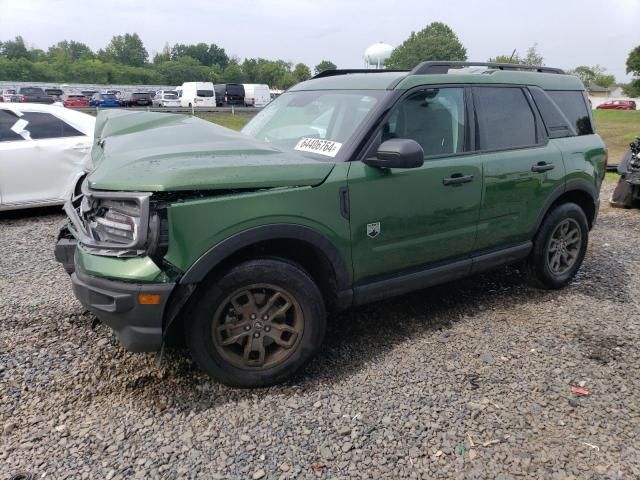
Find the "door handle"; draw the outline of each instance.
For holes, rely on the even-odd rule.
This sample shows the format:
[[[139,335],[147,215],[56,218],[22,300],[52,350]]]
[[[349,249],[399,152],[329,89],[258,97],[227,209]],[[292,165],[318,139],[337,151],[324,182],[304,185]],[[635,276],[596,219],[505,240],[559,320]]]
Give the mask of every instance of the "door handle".
[[[534,172],[538,172],[538,173],[547,171],[551,170],[555,168],[555,165],[551,163],[547,163],[543,161],[541,161],[531,167],[531,171]]]
[[[471,182],[474,178],[473,175],[464,175],[460,173],[456,173],[447,178],[443,178],[443,185],[448,186],[453,186]]]

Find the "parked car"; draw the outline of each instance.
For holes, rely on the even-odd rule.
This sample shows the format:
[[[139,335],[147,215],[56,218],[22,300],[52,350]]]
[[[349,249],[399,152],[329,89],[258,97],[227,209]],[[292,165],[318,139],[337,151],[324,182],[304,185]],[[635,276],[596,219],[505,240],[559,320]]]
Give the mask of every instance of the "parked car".
[[[605,109],[626,110],[636,110],[636,105],[635,101],[631,100],[613,100],[601,104],[596,107],[596,109]]]
[[[423,62],[410,72],[326,71],[289,89],[261,111],[238,133],[197,118],[155,113],[102,112],[92,155],[96,166],[83,185],[82,196],[65,205],[71,228],[61,231],[55,255],[72,274],[73,291],[82,304],[112,329],[128,350],[153,352],[182,334],[196,363],[213,378],[233,387],[269,386],[291,376],[317,352],[327,326],[326,313],[427,287],[514,262],[523,262],[527,278],[539,288],[556,289],[568,285],[580,267],[597,213],[606,160],[605,145],[594,129],[584,87],[578,78],[553,68],[516,65],[448,74],[451,69],[478,64],[462,62]]]
[[[96,93],[90,98],[89,105],[93,107],[105,108],[109,108],[120,107],[120,103],[114,94],[102,93]]]
[[[263,107],[267,105],[271,100],[271,96],[270,91],[268,85],[264,84],[243,84],[245,93],[245,105],[248,106],[259,107]]]
[[[213,84],[212,82],[186,82],[177,90],[183,107],[216,107],[216,97]]]
[[[45,94],[52,96],[54,98],[54,102],[58,101],[62,101],[62,98],[64,94],[64,90],[57,88],[45,88],[44,90]]]
[[[227,84],[215,84],[214,87],[216,102],[216,106],[226,106],[237,105],[244,106],[245,100],[245,92],[243,84],[231,83]]]
[[[152,106],[153,100],[151,96],[148,92],[134,92],[128,97],[127,102],[127,106],[131,107],[138,106]]]
[[[18,96],[20,102],[29,103],[34,103],[51,104],[55,101],[53,97],[45,93],[44,89],[37,87],[20,87],[17,92]]]
[[[93,96],[95,94],[100,92],[93,90],[82,90],[81,93],[86,96],[89,101]]]
[[[161,90],[156,92],[153,100],[153,106],[162,107],[180,107],[181,105],[180,99],[178,98],[178,94],[176,91],[168,90]]]
[[[69,108],[85,108],[89,107],[89,101],[86,96],[81,94],[71,93],[63,96],[63,106]]]
[[[12,101],[12,97],[17,95],[17,90],[15,89],[4,89],[0,92],[0,96],[4,102],[10,102]]]
[[[0,105],[0,210],[8,210],[60,204],[67,200],[83,173],[84,160],[90,149],[93,138],[95,120],[93,116],[56,106],[32,104],[4,103]]]

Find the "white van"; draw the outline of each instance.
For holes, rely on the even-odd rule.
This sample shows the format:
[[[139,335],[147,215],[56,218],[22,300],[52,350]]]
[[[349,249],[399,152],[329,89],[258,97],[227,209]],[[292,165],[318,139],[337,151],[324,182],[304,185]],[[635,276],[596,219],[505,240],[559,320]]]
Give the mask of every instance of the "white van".
[[[270,91],[268,85],[264,84],[243,84],[245,91],[245,106],[263,107],[268,104],[271,100]]]
[[[216,102],[214,88],[212,82],[185,82],[179,90],[177,90],[178,92],[182,107],[216,107]]]

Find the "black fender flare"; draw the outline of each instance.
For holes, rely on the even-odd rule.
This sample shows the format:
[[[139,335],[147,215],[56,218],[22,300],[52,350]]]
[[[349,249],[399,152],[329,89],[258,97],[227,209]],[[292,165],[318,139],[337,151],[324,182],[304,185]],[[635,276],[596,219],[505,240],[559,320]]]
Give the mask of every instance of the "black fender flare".
[[[596,216],[597,214],[597,208],[599,201],[599,196],[598,191],[594,185],[585,179],[577,178],[575,179],[571,179],[561,186],[560,186],[549,195],[539,214],[533,231],[531,237],[534,237],[551,207],[556,201],[560,197],[565,194],[575,191],[586,193],[592,200],[596,209]]]
[[[336,277],[337,287],[339,291],[350,287],[351,277],[346,263],[337,247],[323,235],[315,230],[305,226],[293,224],[271,224],[248,229],[232,235],[211,248],[197,260],[184,274],[180,280],[179,284],[190,284],[197,283],[204,279],[207,274],[228,257],[244,248],[263,241],[280,239],[299,240],[307,243],[321,251],[326,257],[332,266]]]

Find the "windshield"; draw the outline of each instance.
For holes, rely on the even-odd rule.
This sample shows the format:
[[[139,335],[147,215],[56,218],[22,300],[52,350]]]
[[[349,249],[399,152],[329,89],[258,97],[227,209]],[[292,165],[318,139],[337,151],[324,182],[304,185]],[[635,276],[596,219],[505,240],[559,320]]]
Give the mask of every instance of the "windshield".
[[[348,141],[356,130],[372,111],[385,92],[381,91],[346,91],[329,90],[325,91],[302,91],[286,93],[280,96],[254,117],[243,129],[242,133],[285,150],[295,150],[330,157],[336,157],[342,145]]]

